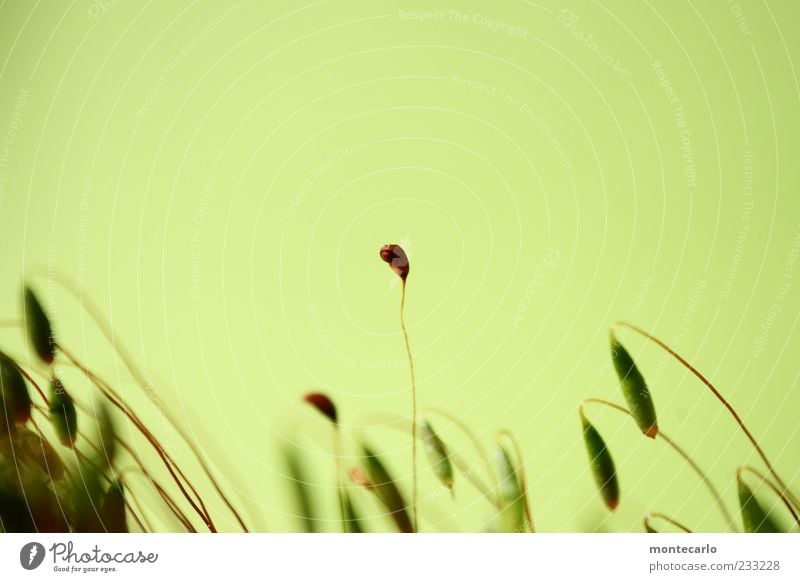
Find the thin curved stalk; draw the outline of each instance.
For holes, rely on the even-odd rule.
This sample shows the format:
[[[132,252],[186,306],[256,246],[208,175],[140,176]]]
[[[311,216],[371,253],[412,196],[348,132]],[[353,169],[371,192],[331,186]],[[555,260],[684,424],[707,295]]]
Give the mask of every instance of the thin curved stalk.
[[[145,468],[142,460],[134,451],[132,447],[120,435],[115,435],[115,439],[118,444],[122,446],[137,465],[140,473],[148,478],[150,482],[170,508],[178,508],[177,504],[169,495],[165,490]],[[78,430],[78,435],[94,452],[100,454],[104,452],[94,443],[85,432]],[[186,515],[181,511],[181,516],[175,515],[191,533],[197,533]],[[89,407],[77,400],[75,400],[76,407],[81,411],[87,414],[91,413]],[[37,410],[43,414],[47,414],[48,410],[44,409],[37,404]],[[72,451],[77,455],[85,456],[76,449]],[[110,482],[109,478],[101,472],[104,478]],[[97,466],[90,459],[86,459],[94,466]]]
[[[733,407],[714,385],[692,365],[665,343],[648,332],[631,323],[624,321],[617,321],[613,326],[625,327],[637,333],[656,344],[672,356],[691,372],[707,387],[729,412],[755,449],[780,488],[790,497],[795,507],[800,507],[800,503],[775,470],[762,448]]]
[[[413,358],[404,316],[406,293],[406,282],[404,278],[402,285],[402,289],[400,309],[400,321],[405,343],[409,366],[411,382],[412,406],[412,511],[414,530],[419,531],[417,508],[418,489],[417,462],[416,448],[417,440],[417,402],[415,372]]]
[[[178,504],[166,490],[145,468],[142,460],[136,455],[131,446],[122,439],[118,438],[119,443],[134,460],[137,466],[135,471],[131,468],[127,470],[137,472],[148,479],[150,483],[156,490],[161,498],[170,509],[173,514],[189,533],[197,533],[196,529],[189,518],[183,511]]]
[[[670,437],[660,430],[656,438],[660,438],[681,457],[692,469],[699,477],[713,497],[717,506],[727,522],[732,531],[736,531],[735,522],[724,503],[722,496],[708,476],[691,456]],[[631,416],[630,411],[625,407],[612,402],[601,399],[593,398],[586,398],[580,405],[581,412],[586,404],[597,404],[617,410]]]
[[[129,468],[127,472],[139,473],[148,479],[156,490],[171,512],[182,525],[186,529],[187,533],[197,533],[197,531],[194,527],[189,519],[185,515],[173,498],[171,498],[166,490],[145,471],[141,469]]]
[[[651,519],[660,519],[665,521],[682,530],[686,533],[693,533],[691,530],[680,522],[662,513],[656,513],[658,512],[645,515],[644,520],[645,529],[655,531],[651,524]]]
[[[151,484],[159,494],[164,502],[172,509],[174,514],[176,508],[180,515],[175,515],[187,529],[192,533],[196,533],[196,529],[191,524],[189,519],[179,508],[177,503],[155,479],[145,467],[141,458],[136,454],[131,445],[118,435],[115,435],[115,440],[129,455],[137,466],[140,473],[148,478]],[[84,432],[79,430],[78,434],[90,447],[96,453],[101,454],[104,452]],[[74,401],[79,410],[87,414],[91,412],[89,407],[77,400]]]

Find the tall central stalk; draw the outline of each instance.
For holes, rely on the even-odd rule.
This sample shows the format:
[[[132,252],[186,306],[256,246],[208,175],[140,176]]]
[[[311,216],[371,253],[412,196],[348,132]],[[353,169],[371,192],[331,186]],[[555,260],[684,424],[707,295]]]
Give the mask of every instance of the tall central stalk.
[[[416,453],[417,435],[417,406],[415,372],[414,365],[408,334],[406,327],[404,314],[406,291],[406,283],[403,279],[400,309],[400,319],[401,327],[403,332],[410,373],[411,383],[412,405],[412,426],[411,430],[412,438],[412,517],[414,525],[416,531],[419,531],[417,515],[417,457]]]
[[[419,531],[417,520],[417,462],[416,457],[417,423],[416,383],[413,359],[404,317],[406,293],[406,283],[410,270],[408,258],[403,248],[396,244],[386,244],[381,247],[379,253],[381,259],[388,264],[390,268],[402,281],[402,291],[400,307],[400,321],[405,343],[411,378],[412,406],[412,425],[411,429],[412,441],[412,510],[413,530]]]

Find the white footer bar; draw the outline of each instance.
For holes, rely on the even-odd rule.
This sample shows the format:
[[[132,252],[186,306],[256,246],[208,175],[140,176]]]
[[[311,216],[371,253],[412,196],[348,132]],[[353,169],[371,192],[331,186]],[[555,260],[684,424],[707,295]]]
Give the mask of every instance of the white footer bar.
[[[42,535],[0,534],[0,580],[128,580],[167,579],[174,576],[201,576],[201,580],[295,580],[407,582],[436,581],[501,581],[582,579],[596,581],[743,580],[800,581],[800,535],[796,534],[538,534],[510,535],[488,534],[378,534],[356,535],[330,534],[119,534]]]

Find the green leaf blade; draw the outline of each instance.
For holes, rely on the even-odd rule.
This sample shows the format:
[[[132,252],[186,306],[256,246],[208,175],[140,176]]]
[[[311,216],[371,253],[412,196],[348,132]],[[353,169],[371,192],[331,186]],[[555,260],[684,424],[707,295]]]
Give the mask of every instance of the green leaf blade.
[[[376,454],[368,446],[363,446],[363,453],[365,458],[367,474],[372,485],[372,489],[389,513],[401,533],[413,533],[414,528],[408,513],[408,508],[403,497],[389,473]]]

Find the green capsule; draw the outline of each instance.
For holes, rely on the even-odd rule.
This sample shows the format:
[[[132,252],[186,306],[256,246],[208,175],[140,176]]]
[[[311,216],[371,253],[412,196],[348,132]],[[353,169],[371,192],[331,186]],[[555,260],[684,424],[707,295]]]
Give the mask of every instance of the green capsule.
[[[737,476],[738,486],[738,494],[743,522],[744,531],[747,533],[783,533],[783,531],[776,523],[769,513],[765,511],[751,489],[745,484],[740,475]]]
[[[426,453],[435,473],[444,486],[452,491],[454,484],[454,474],[452,465],[450,461],[447,449],[443,442],[434,431],[431,425],[426,419],[422,419],[420,423],[420,428],[422,435]]]
[[[611,353],[614,366],[619,377],[622,390],[629,409],[633,417],[643,434],[651,438],[656,438],[658,431],[657,418],[652,398],[648,387],[631,356],[618,340],[612,330],[611,335]]]
[[[32,290],[26,286],[24,290],[24,300],[25,322],[28,335],[31,342],[38,356],[47,364],[52,364],[55,358],[55,342],[51,324],[40,302]]]
[[[494,454],[495,463],[498,476],[498,498],[502,505],[500,516],[500,523],[503,531],[521,533],[528,530],[524,507],[525,500],[516,470],[506,447],[500,443]]]
[[[387,510],[401,533],[412,533],[414,529],[408,513],[407,506],[401,494],[394,481],[375,453],[368,446],[363,446],[363,451],[366,463],[366,471],[373,491]]]
[[[54,427],[60,441],[64,446],[73,447],[78,435],[77,430],[77,416],[74,402],[59,379],[53,378],[51,385],[50,414]]]
[[[3,406],[2,415],[2,424],[6,424],[6,417],[9,422],[8,430],[12,432],[15,430],[15,423],[25,424],[31,416],[31,400],[25,380],[13,360],[0,351],[0,400]],[[7,434],[6,427],[0,426],[0,436]]]
[[[584,440],[589,457],[591,469],[596,483],[607,507],[613,511],[619,505],[619,487],[614,463],[610,453],[602,437],[592,424],[581,414]]]

